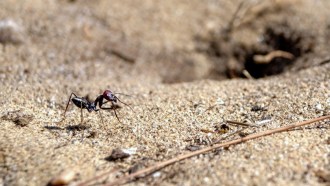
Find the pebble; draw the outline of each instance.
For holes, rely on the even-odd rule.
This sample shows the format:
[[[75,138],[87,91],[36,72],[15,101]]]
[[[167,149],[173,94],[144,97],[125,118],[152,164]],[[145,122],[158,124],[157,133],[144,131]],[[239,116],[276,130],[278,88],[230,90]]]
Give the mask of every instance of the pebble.
[[[0,43],[7,44],[7,43],[16,44],[22,43],[23,41],[22,29],[21,28],[17,23],[10,19],[6,19],[4,20],[0,20]]]
[[[49,183],[48,185],[51,186],[58,186],[67,185],[75,179],[76,175],[77,175],[75,171],[71,170],[66,170],[62,172],[61,172],[58,176],[54,177]]]

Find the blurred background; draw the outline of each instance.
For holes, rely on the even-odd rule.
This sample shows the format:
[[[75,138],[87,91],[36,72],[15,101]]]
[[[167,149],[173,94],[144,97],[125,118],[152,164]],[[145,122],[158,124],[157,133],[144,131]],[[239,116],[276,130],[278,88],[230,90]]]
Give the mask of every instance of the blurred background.
[[[83,0],[5,0],[0,2],[0,65],[0,83],[19,89],[28,84],[34,86],[32,91],[42,94],[58,92],[68,94],[73,91],[84,90],[89,93],[94,89],[100,91],[108,87],[139,85],[186,82],[204,79],[222,80],[236,78],[247,78],[251,79],[262,78],[287,72],[294,72],[320,64],[328,57],[328,45],[330,34],[330,25],[329,14],[330,2],[326,0],[271,0],[267,1],[253,0],[244,1],[194,0],[174,0],[162,1],[146,0],[142,2],[131,0],[116,1],[100,0],[91,1]],[[20,92],[30,92],[28,88]]]

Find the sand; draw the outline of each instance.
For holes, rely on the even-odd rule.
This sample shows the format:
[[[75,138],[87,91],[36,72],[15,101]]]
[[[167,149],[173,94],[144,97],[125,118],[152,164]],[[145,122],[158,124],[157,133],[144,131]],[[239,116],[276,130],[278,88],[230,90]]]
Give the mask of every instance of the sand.
[[[214,58],[196,49],[196,45],[209,49],[195,40],[202,36],[207,42],[214,37],[208,34],[225,27],[239,5],[238,0],[231,3],[210,1],[176,1],[156,2],[149,0],[143,2],[129,1],[38,1],[0,1],[0,18],[10,29],[4,32],[11,34],[2,39],[0,45],[0,104],[0,185],[45,185],[64,170],[73,170],[76,174],[73,185],[112,169],[119,170],[95,182],[96,186],[101,185],[125,174],[133,167],[140,169],[185,153],[190,153],[189,147],[204,148],[214,141],[224,137],[239,128],[230,125],[228,132],[223,134],[215,132],[226,120],[254,123],[268,120],[265,125],[245,130],[243,134],[229,137],[222,141],[240,138],[242,136],[330,114],[330,63],[321,61],[328,58],[328,34],[329,1],[272,1],[268,2],[250,1],[244,7],[257,7],[270,13],[261,19],[252,16],[256,21],[245,20],[247,26],[233,31],[227,50],[229,54],[219,58],[227,68],[221,68]],[[330,167],[329,120],[290,131],[264,137],[194,157],[167,167],[147,177],[134,181],[129,185],[329,185]],[[235,49],[256,42],[266,22],[282,20],[286,17],[290,29],[294,25],[297,32],[303,38],[313,36],[303,42],[296,41],[300,54],[293,65],[286,67],[281,74],[258,79],[243,78],[236,73],[244,68],[239,59],[233,58]],[[119,122],[112,111],[102,109],[103,123],[98,113],[83,111],[84,122],[80,123],[80,109],[70,104],[65,120],[60,122],[71,92],[81,97],[88,96],[92,101],[106,89],[129,95],[117,95],[120,100],[130,105],[132,109],[120,103],[121,107],[118,111]],[[130,157],[112,161],[107,160],[113,150],[118,148],[132,151]],[[233,72],[230,79],[227,72]]]

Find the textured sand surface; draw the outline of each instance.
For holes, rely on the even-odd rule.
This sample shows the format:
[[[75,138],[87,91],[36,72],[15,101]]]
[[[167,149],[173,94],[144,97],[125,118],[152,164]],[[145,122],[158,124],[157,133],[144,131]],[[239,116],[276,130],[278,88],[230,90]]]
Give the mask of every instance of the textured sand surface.
[[[307,61],[305,67],[296,67],[303,70],[288,71],[279,75],[256,80],[252,79],[210,80],[207,75],[210,64],[204,62],[208,60],[200,54],[192,51],[195,35],[207,32],[198,25],[226,25],[239,2],[228,3],[211,1],[178,1],[155,2],[151,0],[140,3],[133,1],[112,1],[100,0],[93,3],[88,1],[30,1],[4,1],[0,2],[0,20],[9,19],[18,25],[11,31],[13,39],[0,45],[0,104],[0,185],[45,185],[63,170],[73,170],[78,173],[73,183],[86,180],[113,168],[125,171],[117,174],[121,175],[134,166],[141,168],[190,152],[185,148],[191,144],[202,148],[208,146],[210,142],[229,134],[209,133],[204,131],[214,131],[226,120],[254,123],[269,120],[263,127],[246,129],[245,134],[250,134],[330,114],[330,63],[316,64],[327,57],[327,41],[319,39],[313,53],[300,61]],[[165,168],[154,174],[129,184],[134,185],[152,184],[174,185],[329,185],[330,169],[330,121],[325,121],[294,130],[264,137],[188,159]],[[111,111],[102,111],[103,123],[97,113],[84,111],[84,129],[79,128],[81,111],[71,104],[65,120],[60,122],[71,91],[82,97],[87,95],[93,100],[106,89],[131,95],[117,95],[124,102],[131,105],[133,111],[124,105],[118,111],[121,124]],[[311,27],[311,33],[327,36],[329,30],[325,31],[327,21],[329,2],[288,1],[298,6],[300,11],[291,16],[297,21],[299,17],[309,15],[309,19],[296,27]],[[136,152],[127,159],[112,161],[105,160],[115,148],[128,149]],[[186,55],[194,59],[190,66],[177,60]],[[249,36],[244,41],[254,40],[251,30],[244,34],[237,33],[237,37]],[[192,81],[165,85],[166,78],[181,81]],[[116,174],[96,182],[97,185],[114,179]],[[116,55],[116,50],[124,51],[123,56]],[[228,133],[238,130],[233,125]],[[225,139],[230,140],[241,136],[235,135]],[[252,111],[259,106],[262,110]],[[319,24],[319,30],[312,24]],[[181,57],[175,58],[176,53]]]

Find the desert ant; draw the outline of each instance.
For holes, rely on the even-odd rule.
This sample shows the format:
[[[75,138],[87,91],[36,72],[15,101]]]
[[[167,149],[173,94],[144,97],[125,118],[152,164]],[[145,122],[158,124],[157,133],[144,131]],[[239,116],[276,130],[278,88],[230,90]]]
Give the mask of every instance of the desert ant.
[[[118,101],[123,104],[127,106],[132,110],[133,110],[129,105],[121,101],[115,94],[122,94],[120,93],[113,93],[109,90],[105,90],[102,94],[97,97],[94,102],[89,101],[87,98],[83,97],[78,97],[75,93],[71,93],[71,94],[67,103],[65,111],[63,115],[63,119],[60,121],[63,121],[66,117],[65,115],[67,111],[70,102],[71,100],[74,104],[74,105],[81,109],[81,125],[83,122],[83,109],[87,109],[88,113],[93,111],[98,112],[100,108],[101,109],[106,110],[113,110],[118,121],[121,123],[117,114],[116,109],[121,108],[120,106],[116,104],[117,102]],[[106,102],[111,102],[111,107],[102,107]],[[103,118],[100,112],[101,121],[103,124]],[[99,104],[99,109],[97,109],[97,104]],[[103,102],[103,99],[107,100]]]

